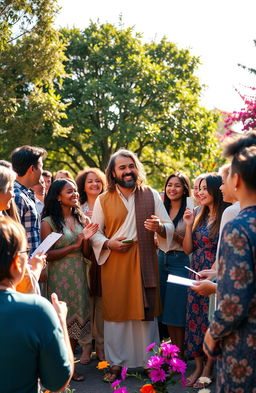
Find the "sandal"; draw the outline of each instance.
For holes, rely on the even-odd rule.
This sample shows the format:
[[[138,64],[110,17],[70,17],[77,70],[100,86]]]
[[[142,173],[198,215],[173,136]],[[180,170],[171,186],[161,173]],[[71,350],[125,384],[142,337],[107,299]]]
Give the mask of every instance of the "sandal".
[[[198,389],[207,388],[213,381],[213,377],[210,377],[202,376],[197,379],[197,380],[193,385],[193,387]]]
[[[74,371],[72,378],[72,380],[77,382],[84,381],[85,377],[77,372],[78,371]]]
[[[103,379],[104,382],[113,383],[117,378],[121,376],[122,367],[120,366],[113,366],[104,374]]]

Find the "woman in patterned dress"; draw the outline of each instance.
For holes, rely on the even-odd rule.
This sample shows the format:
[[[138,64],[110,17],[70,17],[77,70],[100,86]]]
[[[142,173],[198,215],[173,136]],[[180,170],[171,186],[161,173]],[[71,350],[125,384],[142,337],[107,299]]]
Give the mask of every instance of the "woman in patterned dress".
[[[66,302],[68,307],[67,323],[72,349],[74,350],[80,336],[90,330],[90,318],[88,292],[86,281],[86,277],[84,257],[88,249],[88,239],[98,230],[98,225],[89,223],[89,219],[84,217],[80,210],[79,203],[79,196],[75,182],[69,179],[55,180],[49,190],[45,201],[45,205],[42,216],[41,236],[43,241],[52,231],[64,234],[55,244],[47,254],[48,266],[48,274],[47,289],[48,297],[54,292],[58,294],[59,299]],[[74,373],[73,380],[82,380],[84,377]]]
[[[93,340],[95,340],[95,348],[97,357],[101,361],[105,360],[104,349],[104,323],[102,309],[101,277],[101,268],[97,263],[92,248],[88,257],[90,259],[89,280],[89,295],[91,318],[91,331],[83,337],[80,337],[79,343],[83,349],[80,359],[80,363],[85,364],[89,364],[91,360],[91,356],[93,348]],[[76,180],[77,185],[80,198],[81,209],[87,217],[91,218],[96,198],[105,190],[106,182],[105,174],[99,168],[86,168],[78,173]]]
[[[225,225],[222,236],[219,257],[217,284],[218,308],[215,312],[209,328],[205,336],[204,349],[208,356],[213,357],[219,354],[217,362],[217,382],[216,393],[256,393],[256,387],[256,145],[256,133],[252,133],[228,145],[226,149],[226,155],[233,157],[230,171],[227,182],[230,188],[235,194],[241,205],[241,211],[235,219]]]
[[[215,260],[218,240],[218,235],[222,212],[227,205],[223,201],[222,194],[219,188],[222,182],[221,176],[214,174],[207,174],[200,182],[200,188],[199,195],[202,208],[194,221],[195,214],[187,208],[183,217],[186,224],[186,230],[183,245],[184,252],[188,254],[192,252],[192,256],[190,266],[193,270],[198,271],[211,268]],[[199,381],[197,381],[200,376],[211,377],[213,362],[209,358],[204,366],[204,355],[202,346],[205,333],[209,324],[208,317],[209,298],[198,294],[191,289],[188,289],[188,300],[185,335],[185,346],[187,357],[195,359],[195,369],[191,375],[187,378],[187,386],[192,386],[198,388],[202,387]],[[194,273],[190,273],[190,278],[195,279]]]

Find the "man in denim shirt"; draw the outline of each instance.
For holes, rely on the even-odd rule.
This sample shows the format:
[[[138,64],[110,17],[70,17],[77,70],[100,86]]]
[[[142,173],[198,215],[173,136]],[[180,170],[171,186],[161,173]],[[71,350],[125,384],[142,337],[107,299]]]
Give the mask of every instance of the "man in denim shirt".
[[[14,150],[11,156],[12,160],[13,170],[18,174],[14,184],[15,202],[17,206],[21,222],[25,229],[27,237],[29,250],[30,250],[30,256],[40,244],[40,226],[41,218],[35,203],[34,193],[30,188],[39,182],[42,173],[43,165],[43,160],[46,156],[46,152],[43,148],[28,146],[23,146]]]

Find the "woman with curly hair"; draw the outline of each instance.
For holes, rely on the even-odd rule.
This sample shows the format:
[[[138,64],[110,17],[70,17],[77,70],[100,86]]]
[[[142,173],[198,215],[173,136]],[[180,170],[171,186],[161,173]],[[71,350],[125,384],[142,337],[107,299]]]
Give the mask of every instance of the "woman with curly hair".
[[[62,234],[62,236],[47,253],[48,267],[48,276],[47,287],[48,298],[54,291],[64,301],[67,303],[69,311],[67,321],[68,330],[73,351],[81,335],[90,331],[90,314],[89,307],[88,290],[86,282],[86,277],[84,257],[88,249],[88,239],[96,233],[99,225],[90,223],[90,220],[83,215],[80,209],[79,200],[76,184],[73,180],[67,179],[53,181],[46,197],[44,209],[42,215],[42,220],[41,235],[43,240],[52,232],[57,232]],[[74,380],[79,381],[84,379],[83,375],[79,375],[75,372],[73,376]]]

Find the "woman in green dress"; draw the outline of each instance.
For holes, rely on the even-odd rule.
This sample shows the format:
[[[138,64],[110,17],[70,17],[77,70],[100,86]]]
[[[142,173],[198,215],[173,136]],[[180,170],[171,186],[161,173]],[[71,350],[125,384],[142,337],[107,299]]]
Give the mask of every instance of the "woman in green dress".
[[[48,269],[47,291],[48,297],[54,292],[58,294],[59,299],[66,302],[68,307],[67,323],[70,340],[73,352],[80,336],[90,331],[90,310],[89,305],[88,290],[86,282],[86,274],[84,258],[88,249],[88,239],[95,234],[98,228],[97,224],[90,223],[90,220],[83,215],[80,209],[79,202],[79,196],[75,182],[69,179],[62,179],[53,182],[48,192],[45,202],[45,206],[42,215],[41,237],[43,241],[51,232],[63,233],[62,236],[47,253]],[[73,379],[78,381],[84,379],[84,377],[74,372]]]

